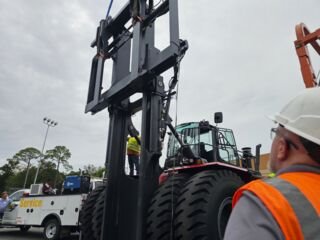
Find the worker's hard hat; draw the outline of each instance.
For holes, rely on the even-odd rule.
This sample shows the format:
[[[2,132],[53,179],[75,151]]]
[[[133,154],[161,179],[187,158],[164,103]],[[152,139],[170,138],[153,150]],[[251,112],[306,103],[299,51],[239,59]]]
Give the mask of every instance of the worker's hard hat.
[[[303,92],[292,100],[283,108],[281,112],[269,117],[274,121],[282,125],[287,129],[292,132],[310,141],[320,145],[320,88],[310,88],[303,91]]]

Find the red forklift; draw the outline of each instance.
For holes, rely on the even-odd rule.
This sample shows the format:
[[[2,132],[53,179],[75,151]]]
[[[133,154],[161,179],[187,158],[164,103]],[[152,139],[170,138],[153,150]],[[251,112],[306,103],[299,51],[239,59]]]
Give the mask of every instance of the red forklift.
[[[215,113],[215,126],[206,121],[193,122],[173,126],[169,112],[171,99],[176,93],[180,64],[188,48],[188,42],[179,38],[178,0],[166,0],[155,3],[151,0],[130,0],[115,17],[109,16],[110,5],[106,18],[100,21],[92,47],[96,47],[97,51],[92,61],[88,95],[85,112],[95,114],[107,108],[109,115],[109,126],[106,159],[106,181],[105,185],[93,191],[88,197],[81,213],[81,240],[101,240],[192,239],[222,239],[231,208],[232,195],[241,185],[260,177],[259,168],[260,145],[256,145],[256,153],[254,157],[249,147],[238,151],[232,130],[218,127],[222,120],[222,113]],[[131,116],[140,111],[142,112],[141,131],[141,155],[139,176],[129,176],[125,170],[127,135],[137,137],[138,132],[132,122]],[[169,23],[168,29],[170,41],[168,46],[161,51],[155,45],[155,37],[156,19],[168,15]],[[103,90],[104,61],[112,61],[112,75],[110,88]],[[164,139],[169,134],[168,152],[164,168],[159,165]],[[164,79],[163,73],[170,71],[172,75],[171,79]],[[142,97],[134,101],[132,96],[138,93]]]

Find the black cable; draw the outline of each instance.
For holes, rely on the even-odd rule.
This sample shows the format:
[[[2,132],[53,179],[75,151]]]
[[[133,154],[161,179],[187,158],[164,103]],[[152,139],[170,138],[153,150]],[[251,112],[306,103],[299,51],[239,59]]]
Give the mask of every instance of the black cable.
[[[109,4],[108,10],[107,11],[106,18],[107,20],[110,13],[111,8],[113,3],[113,0],[111,0]]]

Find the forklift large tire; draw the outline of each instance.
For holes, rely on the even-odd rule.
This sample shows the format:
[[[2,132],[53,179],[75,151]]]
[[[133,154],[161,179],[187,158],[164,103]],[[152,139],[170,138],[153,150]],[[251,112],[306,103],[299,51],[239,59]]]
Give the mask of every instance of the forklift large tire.
[[[99,240],[94,238],[93,233],[92,223],[94,206],[101,192],[104,190],[105,186],[99,186],[90,193],[87,198],[81,211],[80,216],[81,228],[82,240]]]
[[[95,240],[96,239],[100,239],[102,227],[103,220],[104,206],[106,192],[105,189],[104,190],[100,192],[99,196],[95,204],[93,212],[92,225],[93,232]]]
[[[222,240],[224,235],[225,230],[232,208],[232,196],[238,188],[244,184],[239,176],[233,172],[228,170],[207,170],[196,174],[185,184],[178,199],[175,215],[175,240],[193,240],[200,239],[205,240],[209,239]]]
[[[184,183],[185,183],[189,176],[185,174],[177,174],[179,175],[174,175],[168,178],[166,182],[159,186],[159,187],[154,194],[149,206],[147,220],[147,240],[162,240],[173,239],[173,226],[174,222],[173,215],[178,197],[181,189]]]
[[[61,226],[59,222],[56,218],[52,218],[48,220],[47,220],[44,225],[43,233],[44,239],[49,240],[56,240],[60,239]]]

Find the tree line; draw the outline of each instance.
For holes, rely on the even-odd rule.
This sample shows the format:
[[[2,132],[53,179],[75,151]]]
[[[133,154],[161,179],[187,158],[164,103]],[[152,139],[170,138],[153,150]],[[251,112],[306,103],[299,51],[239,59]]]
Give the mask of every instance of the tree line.
[[[57,146],[52,149],[48,150],[43,154],[36,148],[32,147],[25,148],[19,151],[10,158],[7,159],[5,164],[0,167],[0,192],[5,191],[11,192],[23,188],[29,188],[34,182],[36,174],[37,176],[36,183],[50,182],[52,186],[59,188],[61,187],[66,175],[89,175],[92,177],[102,177],[105,170],[103,167],[97,167],[91,164],[84,166],[82,170],[74,171],[72,166],[70,165],[69,161],[71,154],[70,150],[64,146]],[[37,171],[38,165],[40,167],[37,175]]]

